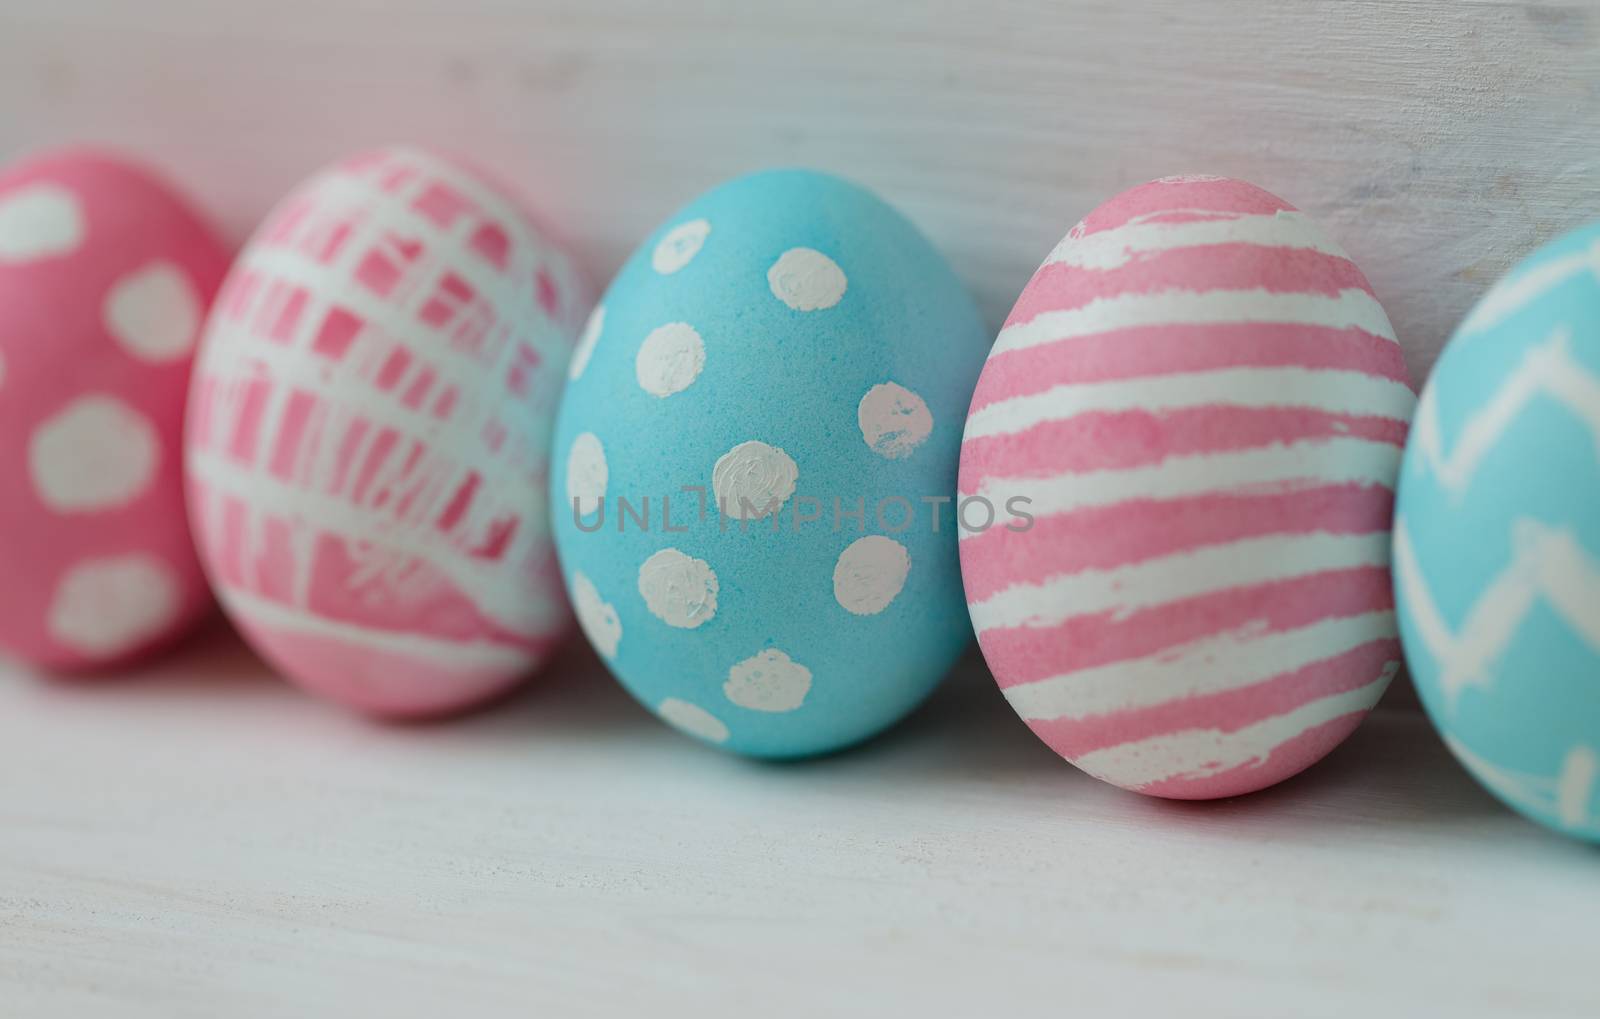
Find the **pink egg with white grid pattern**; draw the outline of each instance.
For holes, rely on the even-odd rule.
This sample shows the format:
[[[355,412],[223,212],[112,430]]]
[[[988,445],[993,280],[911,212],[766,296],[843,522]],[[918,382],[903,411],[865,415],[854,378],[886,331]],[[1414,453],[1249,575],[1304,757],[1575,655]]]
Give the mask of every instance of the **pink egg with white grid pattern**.
[[[1191,799],[1223,797],[1267,787],[1312,765],[1349,735],[1381,695],[1401,663],[1388,570],[1395,479],[1415,398],[1390,323],[1362,272],[1316,225],[1279,198],[1240,180],[1186,176],[1150,182],[1115,196],[1072,229],[1025,287],[989,356],[972,401],[961,454],[960,495],[1026,507],[1030,525],[962,534],[960,550],[968,604],[984,655],[1013,709],[1059,754],[1103,781],[1152,795]]]
[[[0,475],[0,648],[45,668],[80,671],[124,664],[173,641],[206,613],[210,600],[185,520],[181,471],[182,418],[193,349],[207,305],[227,267],[227,251],[187,201],[145,169],[106,153],[68,150],[37,156],[0,172]]]
[[[465,709],[509,689],[546,658],[568,629],[569,617],[551,541],[546,496],[549,432],[589,293],[570,256],[506,192],[463,164],[419,149],[391,148],[350,158],[313,176],[275,208],[237,258],[208,321],[191,387],[186,450],[190,514],[208,572],[223,607],[251,644],[293,682],[330,699],[380,717],[423,717]]]

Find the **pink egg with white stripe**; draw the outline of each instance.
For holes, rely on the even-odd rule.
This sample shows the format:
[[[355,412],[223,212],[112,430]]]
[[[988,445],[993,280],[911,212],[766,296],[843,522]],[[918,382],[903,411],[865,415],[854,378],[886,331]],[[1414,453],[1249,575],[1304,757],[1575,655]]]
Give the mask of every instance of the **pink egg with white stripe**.
[[[1389,322],[1361,271],[1316,225],[1282,200],[1241,180],[1183,176],[1146,183],[1110,199],[1071,230],[1026,285],[989,356],[971,405],[961,452],[960,497],[1023,508],[1030,522],[963,532],[959,550],[969,607],[984,655],[1013,709],[1059,754],[1103,781],[1151,795],[1190,799],[1231,796],[1265,788],[1312,765],[1345,739],[1378,700],[1401,663],[1387,559],[1396,477],[1415,397]]]
[[[211,603],[184,517],[181,454],[183,409],[193,350],[207,305],[227,268],[227,249],[188,201],[148,170],[105,152],[66,150],[39,156],[0,171],[0,476],[0,644],[7,652],[47,668],[74,670],[122,665],[170,643],[206,614]]]
[[[550,433],[567,366],[587,307],[587,290],[572,260],[508,195],[471,169],[429,152],[398,147],[355,156],[312,177],[274,209],[237,258],[209,320],[192,383],[186,446],[190,513],[205,565],[224,608],[252,645],[292,680],[314,692],[377,716],[416,717],[458,711],[505,691],[547,657],[568,628],[569,615],[553,550],[546,497]]]

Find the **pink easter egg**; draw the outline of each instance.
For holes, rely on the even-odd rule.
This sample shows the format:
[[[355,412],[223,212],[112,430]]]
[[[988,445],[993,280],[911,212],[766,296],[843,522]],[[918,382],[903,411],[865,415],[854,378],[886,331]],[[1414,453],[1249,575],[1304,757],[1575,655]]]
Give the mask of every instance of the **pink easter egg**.
[[[206,327],[191,389],[186,451],[190,514],[210,579],[227,613],[255,648],[290,679],[313,692],[375,715],[413,718],[462,710],[508,689],[546,658],[569,627],[545,498],[550,430],[588,292],[571,258],[503,192],[457,162],[419,150],[395,148],[358,155],[318,173],[280,202],[236,259]]]
[[[1321,759],[1355,729],[1400,667],[1388,559],[1394,485],[1415,396],[1389,322],[1361,271],[1321,230],[1285,202],[1241,180],[1186,176],[1149,182],[1112,198],[1071,230],[1025,287],[985,364],[966,423],[959,476],[960,496],[1018,505],[1031,522],[964,534],[959,547],[969,608],[985,657],[1012,707],[1054,751],[1101,780],[1151,795],[1195,799],[1236,795],[1270,786]]]
[[[206,308],[228,265],[226,250],[192,206],[148,171],[108,154],[72,149],[31,158],[0,173],[0,473],[6,480],[0,490],[0,647],[45,668],[75,670],[121,665],[174,640],[204,614],[211,603],[185,521],[181,467],[182,419],[194,345]]]

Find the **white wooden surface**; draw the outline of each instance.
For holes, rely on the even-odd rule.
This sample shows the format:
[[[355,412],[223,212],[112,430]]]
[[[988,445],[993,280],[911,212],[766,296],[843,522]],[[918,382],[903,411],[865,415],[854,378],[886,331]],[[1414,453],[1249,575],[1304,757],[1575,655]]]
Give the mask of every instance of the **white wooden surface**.
[[[275,198],[316,165],[359,146],[406,139],[459,150],[521,182],[603,280],[644,233],[699,190],[742,170],[804,162],[859,178],[905,209],[954,260],[997,327],[1031,271],[1074,220],[1125,185],[1177,172],[1246,176],[1317,215],[1369,273],[1420,376],[1473,297],[1514,260],[1551,235],[1600,214],[1600,4],[1429,0],[1095,0],[873,0],[83,0],[0,0],[0,159],[44,143],[99,138],[154,159],[187,184],[239,239]]]
[[[0,675],[0,1013],[9,1017],[174,1016],[995,1015],[1370,1016],[1597,1016],[1600,1006],[1593,956],[1600,927],[1600,854],[1524,823],[1477,790],[1416,713],[1381,712],[1326,762],[1275,790],[1230,802],[1191,806],[1149,800],[1099,784],[1059,761],[1017,721],[981,670],[965,670],[901,728],[855,751],[802,765],[759,765],[696,746],[649,718],[583,653],[500,709],[439,727],[387,728],[359,721],[288,690],[224,635],[143,674],[97,685],[52,685],[12,671]]]
[[[503,709],[448,726],[396,730],[366,725],[291,693],[224,637],[135,678],[67,687],[0,670],[0,1013],[6,1016],[390,1014],[948,1014],[1180,1012],[1184,1015],[1600,1015],[1592,958],[1600,923],[1600,857],[1511,816],[1471,785],[1417,714],[1383,711],[1322,767],[1276,790],[1232,803],[1182,807],[1117,793],[1063,766],[1016,722],[982,673],[970,670],[906,725],[862,750],[802,766],[754,766],[695,748],[644,716],[580,655]],[[1123,185],[1193,170],[1249,177],[1319,216],[1372,276],[1420,378],[1459,315],[1500,270],[1550,235],[1600,214],[1600,4],[1276,0],[922,3],[599,0],[0,0],[0,160],[47,143],[97,139],[141,153],[187,185],[238,240],[286,187],[319,163],[362,145],[407,139],[459,150],[525,185],[602,281],[646,229],[718,178],[767,165],[805,163],[855,176],[903,206],[949,254],[996,326],[1033,267],[1071,222]]]

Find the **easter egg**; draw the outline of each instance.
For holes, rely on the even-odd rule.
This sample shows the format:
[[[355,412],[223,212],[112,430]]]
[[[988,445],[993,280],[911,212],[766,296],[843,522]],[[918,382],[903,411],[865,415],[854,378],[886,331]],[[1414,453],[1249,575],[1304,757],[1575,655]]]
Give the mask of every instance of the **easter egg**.
[[[207,306],[227,267],[227,250],[187,201],[149,171],[110,154],[73,149],[39,156],[0,172],[0,473],[0,648],[36,664],[60,670],[121,665],[174,640],[206,612],[211,603],[184,516],[181,453],[183,411],[194,346]]]
[[[1423,391],[1402,469],[1393,544],[1398,613],[1406,657],[1424,706],[1452,752],[1489,791],[1533,820],[1578,838],[1600,842],[1600,466],[1600,227],[1600,222],[1545,245],[1490,290],[1456,330]]]
[[[772,171],[739,178],[706,193],[670,218],[623,266],[584,330],[558,420],[552,488],[558,549],[580,624],[618,679],[645,706],[678,730],[730,751],[761,757],[795,757],[831,751],[871,736],[905,715],[931,691],[971,638],[960,587],[952,500],[962,417],[987,344],[980,317],[958,278],[915,227],[875,195],[836,177],[805,171]]]
[[[1194,799],[1228,796],[1268,787],[1319,760],[1353,731],[1397,672],[1400,658],[1388,569],[1393,489],[1414,397],[1390,324],[1362,273],[1322,231],[1284,201],[1242,180],[1183,176],[1146,183],[1115,196],[1073,227],[1026,285],[991,351],[974,395],[961,449],[960,497],[1017,509],[1027,520],[961,534],[960,554],[970,611],[983,653],[1013,710],[1057,753],[1099,779],[1150,795]]]
[[[186,448],[190,514],[209,575],[225,610],[253,646],[288,678],[314,692],[377,716],[422,716],[462,709],[504,691],[548,656],[570,622],[552,546],[545,493],[550,433],[565,371],[586,306],[584,287],[570,258],[511,198],[475,171],[424,150],[392,148],[359,155],[317,173],[281,202],[254,234],[232,267],[207,325],[191,390]]]

